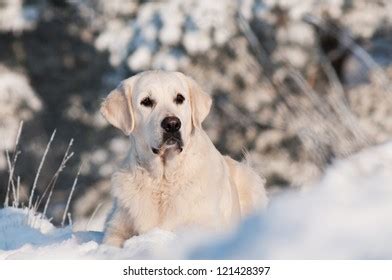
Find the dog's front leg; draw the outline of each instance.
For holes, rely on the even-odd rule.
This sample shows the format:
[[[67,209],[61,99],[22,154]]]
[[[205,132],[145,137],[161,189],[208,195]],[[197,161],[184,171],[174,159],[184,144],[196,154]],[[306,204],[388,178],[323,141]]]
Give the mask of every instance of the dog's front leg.
[[[129,216],[124,210],[119,207],[114,206],[113,212],[106,225],[103,243],[109,245],[118,247],[122,247],[125,241],[136,234],[132,225],[129,220]]]

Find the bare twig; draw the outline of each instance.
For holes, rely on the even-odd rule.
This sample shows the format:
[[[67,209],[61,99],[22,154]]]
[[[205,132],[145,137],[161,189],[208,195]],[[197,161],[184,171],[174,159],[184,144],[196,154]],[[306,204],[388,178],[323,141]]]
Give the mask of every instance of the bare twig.
[[[28,208],[30,209],[32,206],[33,199],[35,190],[37,186],[38,179],[40,174],[45,160],[48,152],[50,148],[52,142],[56,133],[56,129],[55,129],[52,134],[50,139],[47,145],[44,153],[38,168],[33,184],[30,195],[29,200]]]
[[[16,201],[15,199],[13,207],[14,206],[16,208],[20,207],[19,206],[20,198],[20,176],[18,176],[17,179],[16,194]]]
[[[80,175],[81,167],[82,169],[82,164],[81,164],[78,171],[73,183],[70,193],[68,197],[68,198],[65,209],[63,214],[61,226],[64,227],[66,217],[68,213],[69,206],[71,201],[74,190],[75,190],[79,175]]]
[[[5,207],[9,206],[9,202],[8,202],[10,194],[9,196],[9,193],[12,186],[13,199],[15,200],[15,187],[13,175],[14,171],[14,162],[16,162],[16,158],[18,157],[18,153],[15,154],[13,163],[11,163],[11,161],[10,156],[8,151],[6,151],[6,156],[7,164],[9,172],[9,181],[8,181],[6,197],[5,203]]]
[[[267,50],[259,40],[244,17],[238,12],[237,18],[239,27],[244,35],[247,39],[259,63],[262,67],[270,84],[274,89],[286,107],[295,117],[299,118],[300,122],[294,122],[294,127],[290,127],[302,138],[300,131],[307,130],[307,137],[315,138],[311,141],[304,141],[305,146],[309,145],[305,143],[312,143],[308,148],[312,150],[316,149],[316,154],[320,149],[325,150],[325,158],[327,162],[331,152],[336,152],[323,149],[329,146],[333,147],[336,140],[343,141],[350,148],[354,142],[354,148],[361,146],[366,145],[371,141],[361,127],[344,100],[344,91],[340,84],[336,83],[335,77],[329,72],[327,75],[330,81],[332,90],[336,90],[339,97],[333,96],[332,100],[325,100],[316,93],[303,76],[287,59],[283,59],[286,67],[285,71],[281,71],[281,66],[276,65],[270,58]],[[310,101],[310,106],[305,106],[297,96],[292,96],[292,90],[286,82],[287,77],[297,86],[299,91]],[[344,149],[339,151],[339,155],[344,155],[353,149]],[[346,44],[354,44],[354,42],[344,38]],[[348,132],[351,137],[342,138],[342,135],[347,135]],[[328,72],[327,66],[323,69]],[[284,77],[279,78],[282,72]],[[367,58],[362,52],[362,57]],[[372,62],[368,60],[368,66]],[[343,100],[335,100],[338,98]],[[323,136],[318,135],[322,133]]]
[[[64,156],[57,170],[53,176],[51,180],[45,189],[39,202],[38,203],[37,208],[39,207],[47,192],[49,191],[49,193],[45,203],[45,206],[43,212],[43,214],[45,217],[47,209],[51,199],[51,197],[59,176],[66,166],[66,164],[69,160],[74,154],[73,152],[69,153],[71,147],[72,147],[73,143],[73,139],[71,139],[66,150],[64,154]]]
[[[102,202],[98,204],[90,217],[88,222],[85,228],[86,232],[87,231],[89,226],[91,222],[94,218],[96,214],[99,210],[103,204]]]
[[[264,71],[271,85],[271,86],[275,87],[271,79],[273,76],[276,69],[271,61],[267,51],[259,41],[246,20],[239,11],[237,14],[237,20],[240,29],[245,36],[249,43],[258,60],[259,64],[262,65]]]
[[[73,222],[71,217],[71,213],[69,213],[67,214],[69,225],[72,226],[73,224]]]
[[[304,21],[321,29],[325,31],[325,30],[330,31],[344,48],[348,50],[358,59],[363,62],[367,69],[371,69],[375,70],[375,74],[376,79],[383,89],[386,94],[387,100],[391,103],[391,98],[392,92],[390,83],[389,79],[387,75],[380,65],[375,61],[367,51],[358,44],[354,40],[347,31],[343,30],[337,26],[330,23],[324,20],[308,14],[304,17]]]
[[[9,203],[9,193],[11,185],[15,186],[14,185],[13,178],[17,159],[20,153],[17,149],[19,142],[23,126],[23,121],[21,121],[19,125],[18,131],[16,136],[14,148],[14,153],[12,163],[11,165],[9,155],[7,150],[6,152],[7,160],[9,172],[9,176],[8,180],[7,187],[6,195],[4,203],[4,207],[8,207]],[[15,197],[15,191],[14,193],[14,199]]]
[[[326,56],[319,47],[320,52],[319,54],[320,60],[320,64],[330,83],[332,92],[333,92],[332,97],[333,107],[337,109],[335,111],[339,116],[343,123],[346,123],[346,126],[352,128],[352,133],[354,133],[357,140],[359,140],[360,144],[370,145],[374,141],[370,137],[361,127],[358,120],[352,112],[349,107],[348,103],[343,86],[340,81],[335,70],[331,64],[330,60]]]

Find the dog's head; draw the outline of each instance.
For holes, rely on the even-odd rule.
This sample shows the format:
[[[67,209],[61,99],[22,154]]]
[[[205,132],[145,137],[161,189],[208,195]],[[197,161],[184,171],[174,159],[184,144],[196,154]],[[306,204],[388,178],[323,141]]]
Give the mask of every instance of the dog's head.
[[[201,89],[194,80],[178,72],[154,71],[147,71],[134,76],[125,80],[114,90],[110,93],[101,106],[101,112],[108,122],[120,129],[127,135],[132,135],[139,146],[143,148],[145,151],[154,155],[164,156],[169,153],[176,154],[181,153],[183,149],[187,144],[194,129],[201,128],[201,124],[209,112],[211,104],[211,98],[205,93]]]

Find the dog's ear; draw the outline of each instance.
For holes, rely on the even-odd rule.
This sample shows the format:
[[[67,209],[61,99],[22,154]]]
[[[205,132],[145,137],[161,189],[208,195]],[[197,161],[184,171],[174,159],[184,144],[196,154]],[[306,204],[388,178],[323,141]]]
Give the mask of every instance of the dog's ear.
[[[130,135],[133,130],[135,126],[135,122],[131,99],[132,95],[132,86],[135,80],[135,76],[123,81],[117,88],[110,92],[103,102],[100,109],[101,113],[107,121],[115,127],[123,131],[123,134]]]
[[[210,96],[205,92],[201,88],[196,82],[196,81],[191,78],[184,75],[187,82],[190,94],[190,98],[192,115],[192,122],[195,127],[201,128],[202,123],[207,116],[210,110],[212,104],[212,100]]]

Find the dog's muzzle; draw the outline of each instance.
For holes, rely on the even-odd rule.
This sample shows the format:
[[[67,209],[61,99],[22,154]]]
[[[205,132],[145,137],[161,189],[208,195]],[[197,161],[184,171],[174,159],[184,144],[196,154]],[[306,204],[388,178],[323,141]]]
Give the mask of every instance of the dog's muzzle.
[[[167,150],[175,150],[179,152],[182,152],[183,148],[183,143],[180,132],[170,133],[163,132],[162,142],[158,148],[152,148],[152,152],[155,154],[162,154]]]
[[[162,120],[161,125],[164,131],[162,136],[162,140],[161,144],[159,148],[152,148],[152,152],[155,154],[161,154],[165,152],[166,150],[173,149],[182,152],[183,148],[183,143],[180,131],[181,126],[181,122],[179,118],[171,116],[170,117],[166,117]]]

